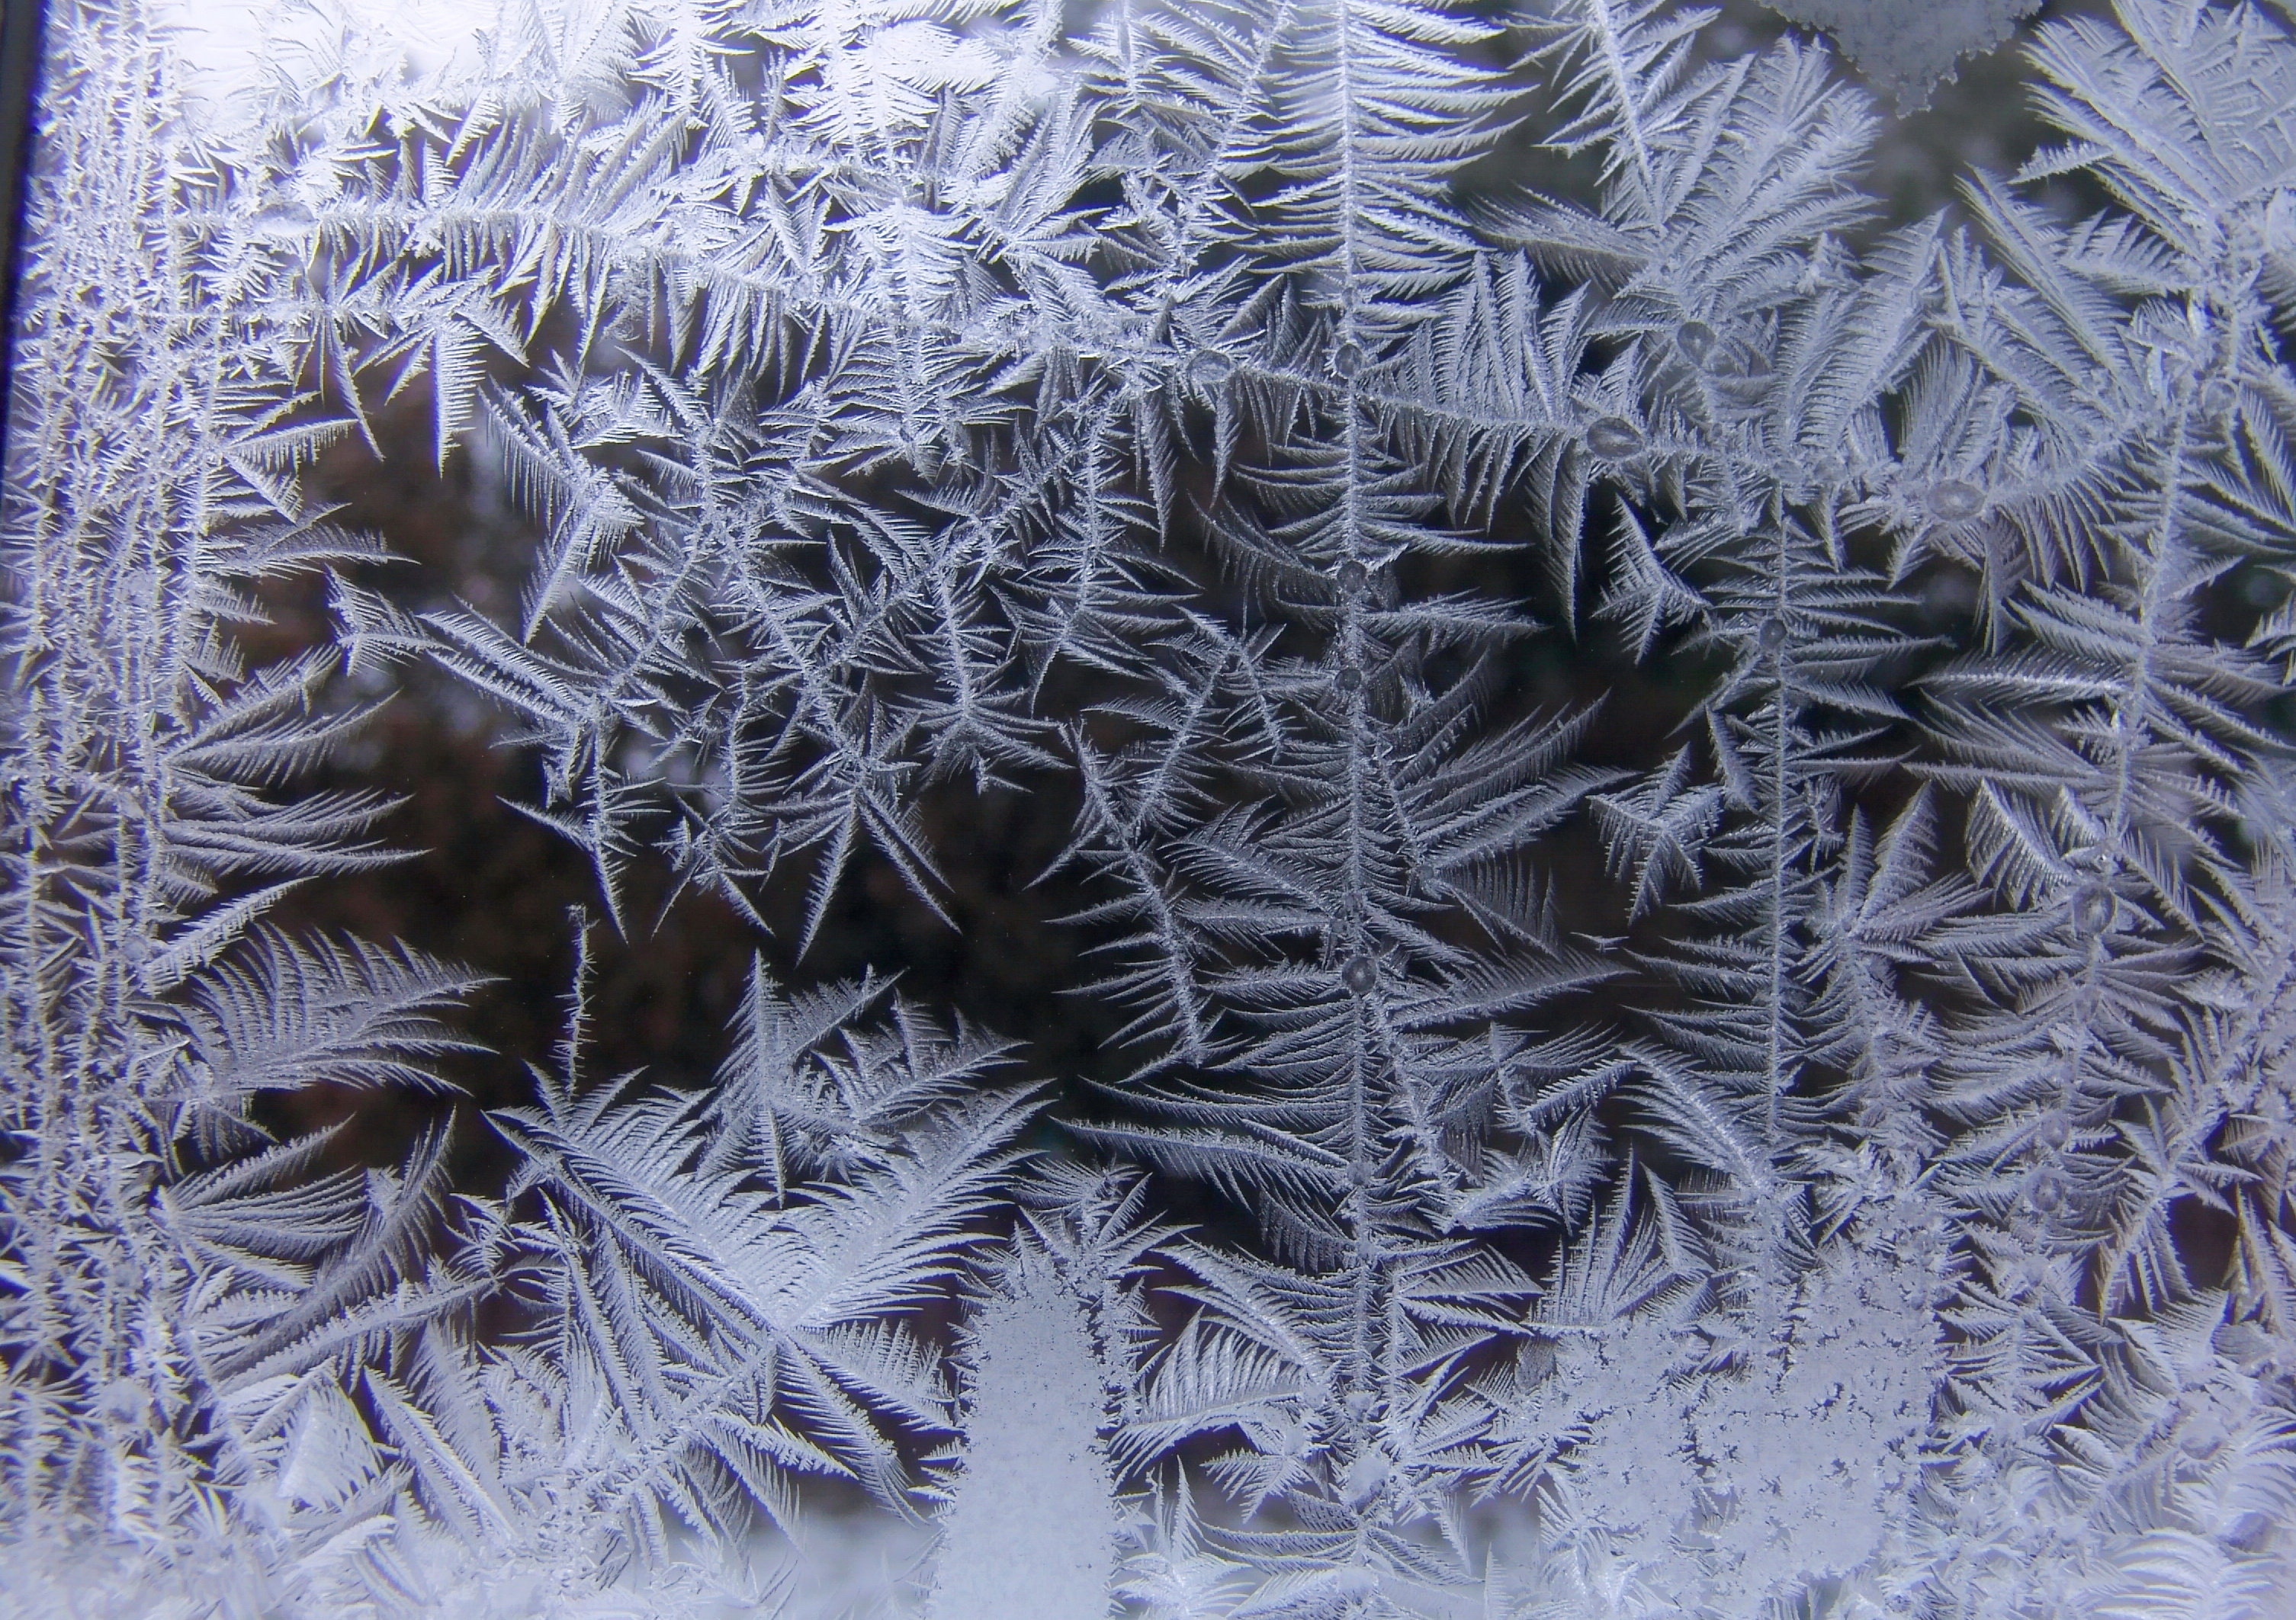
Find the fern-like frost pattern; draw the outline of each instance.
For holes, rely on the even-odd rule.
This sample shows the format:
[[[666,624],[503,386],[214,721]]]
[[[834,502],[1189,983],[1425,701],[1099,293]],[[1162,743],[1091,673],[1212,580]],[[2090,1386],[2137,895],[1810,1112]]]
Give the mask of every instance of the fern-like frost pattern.
[[[29,1616],[812,1616],[840,1537],[880,1560],[863,1609],[951,1619],[2267,1619],[2296,1606],[2296,795],[2285,697],[2296,651],[2296,18],[2274,0],[2127,0],[2034,26],[2020,46],[2049,143],[1931,217],[1891,225],[1863,181],[1888,121],[1822,38],[1737,50],[1709,9],[1654,0],[1435,1],[521,1],[426,70],[324,9],[298,24],[265,86],[202,102],[138,0],[52,4],[15,344],[4,489],[0,932],[0,1608]],[[344,1128],[285,1133],[297,1092],[452,1092],[478,970],[295,923],[299,898],[393,863],[389,797],[308,785],[418,660],[458,677],[539,768],[527,803],[595,872],[562,1039],[518,1106],[447,1116],[381,1166]],[[1055,863],[1107,1063],[1080,1077],[876,973],[808,982],[805,965],[868,868],[946,923],[963,909],[928,801],[1013,786],[1076,807]],[[427,402],[430,459],[496,470],[537,537],[521,601],[427,608],[317,494],[316,462]],[[667,888],[722,902],[760,945],[714,1076],[594,1073],[592,945],[658,926],[632,896]],[[2025,9],[1973,4],[1892,32],[1890,6],[1806,8],[1903,105]],[[515,1167],[506,1187],[455,1184],[455,1132],[485,1133]],[[269,618],[297,579],[332,615],[300,651]],[[1577,188],[1517,189],[1505,160],[1529,142]],[[1657,741],[1611,719],[1633,700],[1671,708]]]

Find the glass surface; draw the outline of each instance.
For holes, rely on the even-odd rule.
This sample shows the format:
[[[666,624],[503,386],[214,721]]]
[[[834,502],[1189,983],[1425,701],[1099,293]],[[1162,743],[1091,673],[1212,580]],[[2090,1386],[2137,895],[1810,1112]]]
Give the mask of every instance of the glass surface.
[[[52,2],[24,217],[6,447],[0,916],[0,1615],[1608,1620],[2266,1620],[2296,1611],[2296,1101],[2290,659],[2296,647],[2296,20],[2276,4],[1328,0],[1058,5],[540,0],[490,8]]]

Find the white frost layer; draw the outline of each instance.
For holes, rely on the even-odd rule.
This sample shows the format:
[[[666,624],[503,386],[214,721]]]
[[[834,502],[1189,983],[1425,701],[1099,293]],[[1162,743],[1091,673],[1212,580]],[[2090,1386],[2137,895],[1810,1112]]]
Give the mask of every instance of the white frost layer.
[[[1021,1297],[992,1302],[975,1324],[976,1381],[967,1430],[968,1462],[945,1519],[945,1539],[930,1610],[934,1620],[1100,1620],[1107,1613],[1109,1586],[1116,1566],[1118,1526],[1108,1469],[1095,1431],[1102,1401],[1097,1364],[1085,1323],[1075,1304],[1048,1280],[1021,1281]]]

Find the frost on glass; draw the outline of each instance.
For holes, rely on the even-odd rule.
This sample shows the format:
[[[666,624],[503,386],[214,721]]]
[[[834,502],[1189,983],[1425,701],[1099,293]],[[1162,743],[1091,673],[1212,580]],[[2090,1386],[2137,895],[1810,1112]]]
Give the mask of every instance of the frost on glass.
[[[1106,1423],[1101,1363],[1079,1300],[1057,1275],[1022,1264],[1009,1273],[1005,1286],[981,1303],[971,1321],[968,1398],[962,1423],[962,1466],[940,1518],[944,1537],[933,1575],[930,1613],[939,1620],[988,1620],[1019,1612],[1047,1618],[1104,1615],[1121,1526],[1101,1433]]]
[[[1949,0],[1946,3],[1907,4],[1903,0],[1765,0],[1783,15],[1823,30],[1877,88],[1889,94],[1901,109],[1924,106],[1937,81],[1952,75],[1959,60],[1998,48],[2039,6],[2039,0]]]
[[[55,0],[32,180],[6,453],[0,1285],[0,1604],[26,1616],[1131,1615],[1137,1617],[2270,1617],[2296,1607],[2295,801],[2285,691],[2296,647],[2296,35],[2281,8],[2143,0],[2038,27],[2025,59],[2048,142],[1933,217],[1890,225],[1859,178],[1890,126],[1810,39],[1732,56],[1703,9],[1575,0],[1533,11],[1386,0],[1144,4],[524,4],[420,70],[357,26],[304,15],[227,98],[188,96],[166,34],[135,7]],[[560,1042],[481,1125],[512,1174],[463,1185],[444,1125],[384,1166],[340,1130],[295,1133],[297,1095],[445,1090],[486,968],[299,924],[299,904],[398,860],[388,795],[314,782],[418,666],[452,672],[535,765],[526,810],[578,847],[595,876]],[[1100,1070],[1057,1073],[1018,1029],[805,963],[864,880],[947,921],[968,857],[922,806],[1004,784],[1069,806],[1074,994],[1109,1017]],[[482,458],[539,536],[522,601],[439,608],[317,495],[316,460],[428,402],[428,468]],[[590,957],[597,929],[644,941],[641,871],[742,917],[759,949],[710,1075],[599,1072]],[[1905,31],[1868,70],[1900,89],[1938,70]]]

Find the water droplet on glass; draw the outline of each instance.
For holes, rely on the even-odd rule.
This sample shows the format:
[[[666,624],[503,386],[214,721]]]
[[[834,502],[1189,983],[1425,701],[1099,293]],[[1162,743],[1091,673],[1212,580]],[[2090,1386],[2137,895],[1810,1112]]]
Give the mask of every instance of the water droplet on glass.
[[[1332,373],[1342,380],[1351,380],[1362,371],[1366,362],[1366,354],[1362,346],[1351,340],[1340,345],[1331,356],[1330,364]]]
[[[2076,932],[2085,937],[2095,937],[2106,931],[2114,919],[2116,906],[2112,890],[2103,883],[2084,884],[2074,896],[2070,910],[2070,919]]]
[[[1789,638],[1789,628],[1784,619],[1780,616],[1773,615],[1764,620],[1758,634],[1760,646],[1765,652],[1775,652],[1784,648]]]
[[[1367,568],[1359,560],[1351,558],[1342,561],[1336,571],[1337,581],[1342,590],[1349,595],[1360,594],[1368,587],[1370,575]]]
[[[1350,959],[1341,971],[1341,985],[1352,994],[1359,996],[1368,994],[1378,981],[1377,965],[1368,954],[1357,954]]]
[[[1704,323],[1693,320],[1683,323],[1676,329],[1675,339],[1677,346],[1685,356],[1695,364],[1703,365],[1719,342],[1718,335],[1713,328]]]
[[[1632,423],[1620,417],[1606,415],[1588,426],[1585,437],[1587,445],[1597,456],[1614,461],[1628,459],[1642,453],[1645,442],[1642,434]]]
[[[1717,344],[1705,359],[1704,369],[1711,375],[1721,380],[1758,380],[1771,376],[1773,369],[1769,361],[1759,349],[1743,343]]]
[[[1925,503],[1932,515],[1943,521],[1961,521],[1975,516],[1983,507],[1984,496],[1981,489],[1963,480],[1948,479],[1932,486],[1926,494]]]
[[[2044,1215],[2054,1214],[2064,1208],[2070,1199],[2070,1184],[2062,1174],[2054,1170],[2045,1169],[2035,1174],[2026,1184],[2025,1201],[2035,1211]]]
[[[2072,1130],[2070,1118],[2061,1110],[2042,1116],[2034,1127],[2033,1139],[2037,1144],[2053,1150],[2063,1148],[2070,1140]]]
[[[1351,695],[1361,690],[1364,684],[1364,676],[1360,668],[1353,664],[1341,666],[1335,678],[1335,684],[1338,691],[1343,694]]]
[[[1227,381],[1236,370],[1234,362],[1218,349],[1200,349],[1187,360],[1185,374],[1187,384],[1198,392],[1210,392]]]

